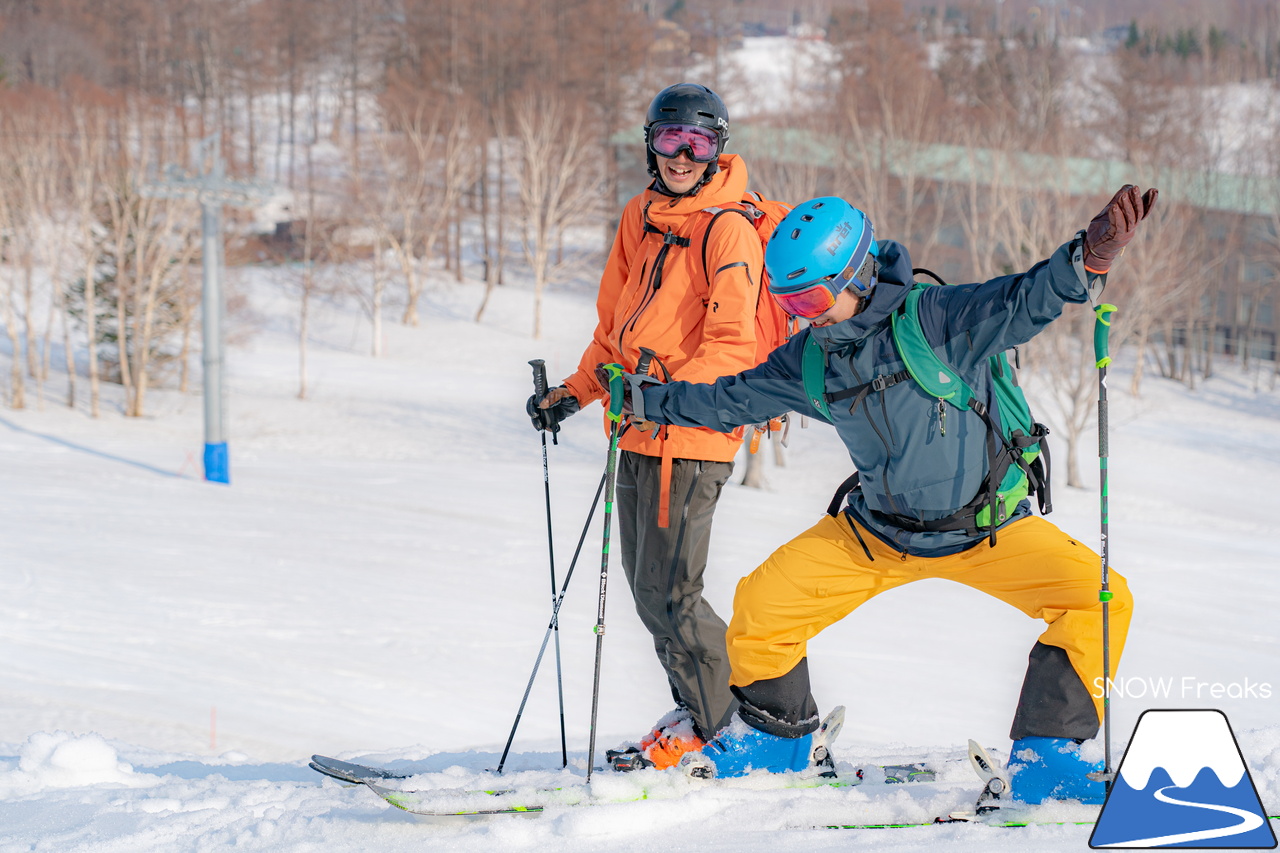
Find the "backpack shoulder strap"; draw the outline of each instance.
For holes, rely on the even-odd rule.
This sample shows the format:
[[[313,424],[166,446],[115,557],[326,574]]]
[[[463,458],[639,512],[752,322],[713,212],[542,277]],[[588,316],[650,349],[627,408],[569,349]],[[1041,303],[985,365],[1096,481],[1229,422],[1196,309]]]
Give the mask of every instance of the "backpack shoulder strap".
[[[945,362],[936,353],[925,337],[919,315],[919,300],[930,285],[926,283],[916,283],[900,308],[891,315],[891,327],[895,346],[912,379],[933,397],[950,403],[958,409],[968,410],[975,394],[968,384]]]
[[[826,354],[821,342],[810,333],[806,339],[802,354],[802,382],[808,400],[829,422],[832,418],[825,390]]]
[[[708,287],[711,286],[712,273],[707,267],[707,255],[709,239],[715,223],[725,213],[735,212],[743,216],[754,227],[754,217],[744,209],[735,207],[711,207],[704,209],[704,212],[710,213],[712,217],[704,232],[701,251],[701,260]]]

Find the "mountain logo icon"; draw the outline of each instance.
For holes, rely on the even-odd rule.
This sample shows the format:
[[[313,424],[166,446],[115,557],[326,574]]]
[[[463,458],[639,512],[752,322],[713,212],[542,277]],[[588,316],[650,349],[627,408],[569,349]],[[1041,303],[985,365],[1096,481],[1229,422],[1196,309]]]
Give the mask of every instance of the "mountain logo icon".
[[[1274,849],[1278,843],[1226,715],[1217,710],[1148,710],[1141,715],[1088,844],[1093,849],[1187,847],[1229,849]]]

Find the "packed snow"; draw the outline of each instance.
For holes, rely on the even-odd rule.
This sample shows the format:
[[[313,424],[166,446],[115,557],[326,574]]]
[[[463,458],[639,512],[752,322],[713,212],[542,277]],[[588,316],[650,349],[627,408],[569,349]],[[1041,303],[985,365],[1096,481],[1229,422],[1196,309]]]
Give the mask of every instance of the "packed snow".
[[[66,410],[59,373],[26,411],[0,410],[0,668],[0,851],[451,850],[818,851],[871,843],[877,850],[1080,850],[1087,842],[1088,824],[1005,830],[971,825],[830,832],[826,824],[922,821],[971,804],[978,784],[962,758],[970,736],[1007,759],[1009,721],[1037,625],[992,599],[942,580],[919,583],[875,600],[810,644],[815,691],[823,711],[844,703],[850,714],[834,755],[843,769],[868,766],[868,782],[859,788],[792,790],[758,779],[725,785],[596,773],[600,793],[625,801],[650,788],[649,799],[587,808],[553,806],[538,817],[420,818],[394,809],[368,791],[324,779],[305,766],[313,752],[400,768],[421,788],[494,788],[496,767],[548,623],[551,605],[540,443],[522,409],[532,384],[528,359],[546,358],[553,382],[570,372],[595,318],[590,281],[550,291],[544,340],[530,338],[531,294],[517,284],[502,288],[478,325],[479,286],[434,278],[420,329],[386,324],[385,358],[369,358],[368,321],[354,303],[322,302],[309,341],[310,399],[297,399],[296,319],[284,271],[245,269],[229,276],[250,307],[229,320],[230,486],[203,483],[200,392],[153,391],[147,418],[125,420],[113,385],[100,420],[89,419],[85,404]],[[1134,399],[1122,373],[1112,384],[1111,501],[1114,566],[1129,578],[1138,603],[1114,706],[1117,751],[1146,707],[1220,708],[1228,714],[1266,807],[1280,807],[1280,627],[1275,483],[1280,481],[1280,394],[1228,363],[1196,392],[1150,376]],[[793,424],[784,469],[768,460],[766,490],[728,486],[716,517],[707,597],[727,615],[735,581],[819,516],[849,464],[831,429]],[[586,765],[601,538],[597,511],[567,593],[559,625],[570,768],[561,770],[554,642],[547,650],[500,784],[540,786],[582,779]],[[615,560],[610,570],[597,751],[638,736],[672,704]],[[557,583],[563,583],[604,463],[606,444],[596,408],[572,418],[549,451]],[[1098,492],[1068,489],[1059,476],[1054,522],[1097,546]],[[879,785],[874,765],[926,759],[940,770],[936,783]]]

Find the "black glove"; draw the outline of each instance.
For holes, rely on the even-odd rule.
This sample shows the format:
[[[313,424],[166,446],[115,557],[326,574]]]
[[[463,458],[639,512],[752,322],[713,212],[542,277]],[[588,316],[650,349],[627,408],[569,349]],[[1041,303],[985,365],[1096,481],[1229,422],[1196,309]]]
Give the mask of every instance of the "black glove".
[[[579,410],[580,405],[576,397],[570,395],[566,396],[544,409],[539,407],[536,393],[530,396],[526,404],[526,412],[530,417],[534,428],[539,431],[547,430],[554,434],[559,432],[561,422]]]
[[[1083,264],[1088,272],[1097,275],[1104,275],[1109,272],[1112,262],[1121,254],[1136,232],[1138,225],[1151,212],[1158,196],[1158,190],[1151,188],[1144,194],[1135,186],[1126,184],[1088,225],[1083,241]]]

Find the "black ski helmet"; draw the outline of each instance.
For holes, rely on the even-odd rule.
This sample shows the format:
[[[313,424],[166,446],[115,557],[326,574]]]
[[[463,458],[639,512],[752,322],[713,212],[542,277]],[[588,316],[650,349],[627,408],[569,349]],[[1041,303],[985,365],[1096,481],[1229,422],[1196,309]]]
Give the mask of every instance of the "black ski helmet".
[[[666,87],[656,95],[648,108],[645,125],[645,143],[649,175],[659,178],[656,156],[650,147],[650,135],[655,125],[671,123],[691,124],[707,128],[716,133],[718,141],[717,155],[722,154],[729,135],[729,119],[727,110],[721,98],[710,89],[699,84],[681,83]],[[701,181],[689,193],[696,193],[718,169],[714,161],[708,165]]]

